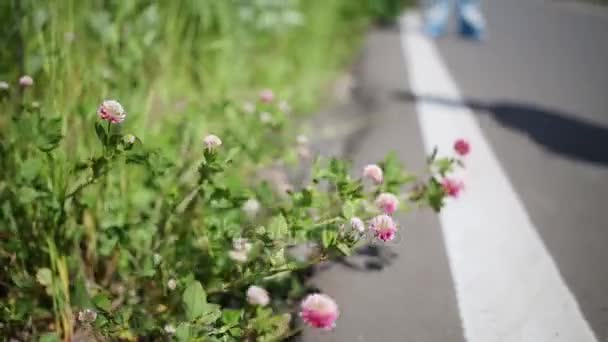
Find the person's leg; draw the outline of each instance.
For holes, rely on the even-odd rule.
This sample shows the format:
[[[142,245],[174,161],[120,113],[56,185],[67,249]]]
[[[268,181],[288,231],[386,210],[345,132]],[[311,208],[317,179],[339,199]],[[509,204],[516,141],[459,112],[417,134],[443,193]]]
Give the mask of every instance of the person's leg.
[[[459,28],[460,34],[465,37],[478,40],[482,40],[484,37],[486,24],[481,11],[479,4],[477,0],[458,0]]]
[[[426,11],[425,16],[425,32],[432,37],[436,38],[444,34],[448,21],[450,12],[451,0],[433,0],[430,6]]]

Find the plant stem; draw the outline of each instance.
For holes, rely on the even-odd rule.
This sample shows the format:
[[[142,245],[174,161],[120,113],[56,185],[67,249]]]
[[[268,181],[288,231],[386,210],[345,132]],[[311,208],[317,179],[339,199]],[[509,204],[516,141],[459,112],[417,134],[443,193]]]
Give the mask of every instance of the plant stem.
[[[167,227],[175,215],[184,211],[186,207],[190,204],[193,199],[199,192],[202,188],[202,184],[199,184],[187,194],[185,195],[183,199],[176,204],[172,209],[163,226],[163,227]]]
[[[294,329],[290,330],[284,335],[281,338],[282,340],[290,338],[300,334],[303,330],[303,326],[301,326]]]
[[[83,183],[78,186],[72,191],[68,194],[66,195],[65,200],[66,200],[75,195],[80,191],[90,185],[94,183],[99,177],[95,177],[93,176],[88,179]],[[100,172],[99,176],[103,176],[103,175],[107,174],[108,170],[107,170]]]
[[[111,131],[111,123],[112,122],[108,121],[107,126],[107,131],[105,144],[106,148],[109,144],[110,135]]]
[[[225,292],[232,288],[240,286],[246,284],[259,277],[266,278],[277,274],[283,272],[291,271],[295,271],[307,268],[316,264],[321,261],[326,260],[326,255],[320,253],[320,255],[308,262],[300,265],[290,266],[285,266],[278,268],[272,269],[264,273],[258,275],[254,274],[248,277],[242,278],[224,285],[220,288],[208,290],[207,293],[212,294]],[[340,217],[335,217],[314,224],[313,228],[317,228],[326,225],[338,222],[343,219]]]
[[[333,217],[335,218],[325,220],[314,224],[312,228],[316,228],[320,227],[341,221],[343,219],[340,217]]]
[[[304,263],[300,265],[288,266],[284,266],[279,268],[271,269],[265,273],[259,274],[253,274],[247,277],[243,278],[237,280],[224,285],[222,288],[216,289],[212,289],[207,291],[208,294],[214,294],[219,293],[226,292],[231,289],[237,287],[247,284],[257,278],[265,278],[270,277],[283,272],[291,271],[295,271],[305,269],[314,265],[326,259],[326,257],[324,254],[320,254],[320,255],[308,262]]]

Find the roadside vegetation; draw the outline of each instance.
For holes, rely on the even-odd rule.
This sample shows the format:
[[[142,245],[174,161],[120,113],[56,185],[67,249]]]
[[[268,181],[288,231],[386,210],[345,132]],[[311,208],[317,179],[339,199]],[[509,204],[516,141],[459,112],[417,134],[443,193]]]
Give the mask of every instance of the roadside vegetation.
[[[357,246],[369,242],[388,243],[400,233],[394,213],[425,206],[439,212],[447,196],[457,197],[463,185],[449,174],[462,165],[469,148],[467,141],[455,142],[455,151],[429,156],[427,173],[417,177],[407,172],[394,156],[381,156],[353,174],[347,161],[315,158],[297,124],[329,98],[329,84],[351,61],[366,28],[380,16],[385,20],[399,12],[393,1],[382,2],[278,0],[230,1],[57,1],[11,0],[0,3],[0,34],[6,46],[0,53],[0,276],[0,337],[20,341],[108,341],[112,340],[244,341],[276,341],[298,334],[303,325],[330,330],[339,318],[339,303],[320,293],[311,293],[302,280],[301,272],[320,262],[350,254]],[[311,182],[295,187],[284,170],[314,158]],[[291,253],[293,246],[308,245],[307,255]]]

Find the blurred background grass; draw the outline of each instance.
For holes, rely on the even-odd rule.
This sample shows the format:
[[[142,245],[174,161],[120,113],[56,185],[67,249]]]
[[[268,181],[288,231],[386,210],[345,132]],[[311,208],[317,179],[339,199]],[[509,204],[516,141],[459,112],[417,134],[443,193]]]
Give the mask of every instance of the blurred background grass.
[[[397,14],[403,0],[195,0],[173,1],[125,0],[48,0],[5,0],[0,3],[0,34],[5,45],[0,54],[0,80],[8,81],[15,89],[18,76],[25,74],[33,75],[36,84],[31,95],[46,113],[63,116],[68,153],[77,155],[94,141],[80,132],[90,132],[98,104],[105,98],[115,98],[123,104],[130,115],[125,127],[143,139],[150,137],[158,144],[171,143],[176,135],[201,134],[211,122],[221,120],[221,113],[205,112],[206,105],[225,98],[252,99],[260,88],[273,88],[280,98],[288,100],[298,113],[312,112],[330,93],[329,83],[352,59],[366,27],[374,20],[386,21]],[[185,119],[191,124],[183,127]]]

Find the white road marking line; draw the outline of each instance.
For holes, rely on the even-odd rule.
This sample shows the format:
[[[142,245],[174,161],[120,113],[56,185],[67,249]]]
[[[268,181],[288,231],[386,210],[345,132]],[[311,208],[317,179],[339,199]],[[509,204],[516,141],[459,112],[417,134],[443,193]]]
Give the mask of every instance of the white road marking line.
[[[438,145],[440,151],[451,151],[454,139],[464,137],[472,143],[472,154],[466,158],[467,169],[461,174],[466,183],[465,193],[456,201],[451,201],[441,214],[440,218],[466,340],[473,342],[513,341],[540,342],[552,341],[579,342],[597,341],[537,232],[517,195],[483,135],[473,114],[466,106],[445,105],[431,99],[444,99],[457,104],[462,102],[458,88],[443,63],[433,43],[420,32],[420,15],[411,12],[402,17],[401,34],[403,51],[412,90],[418,99],[416,107],[427,153]]]

